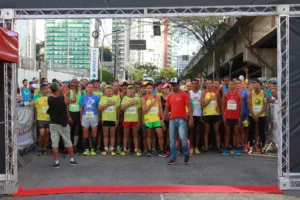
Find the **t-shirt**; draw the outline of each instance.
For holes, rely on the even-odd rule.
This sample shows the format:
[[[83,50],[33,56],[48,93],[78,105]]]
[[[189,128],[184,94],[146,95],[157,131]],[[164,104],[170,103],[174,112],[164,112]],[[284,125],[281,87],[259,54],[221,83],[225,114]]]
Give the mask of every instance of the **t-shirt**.
[[[89,94],[86,94],[82,96],[80,100],[80,105],[84,106],[83,107],[83,115],[87,116],[88,117],[93,117],[94,115],[98,115],[98,107],[100,100],[100,99],[97,95],[93,94],[90,96],[87,95]]]
[[[148,112],[144,114],[144,120],[146,123],[151,122],[155,122],[160,121],[159,110],[159,102],[158,104],[159,97],[155,95],[152,95],[152,98],[150,98],[147,96],[145,96],[143,100],[145,103],[145,104],[147,107],[151,104],[153,100],[157,100],[157,103],[152,106]]]
[[[96,92],[93,92],[93,94],[97,95],[100,99],[102,95],[103,97],[103,92],[101,92],[100,90]]]
[[[114,106],[110,106],[103,111],[102,112],[102,120],[105,121],[116,121],[117,119],[117,109],[120,105],[120,101],[118,97],[114,95],[110,97],[106,96],[102,96],[100,103],[100,105],[104,105],[108,103],[110,101],[114,101],[115,103],[115,105]]]
[[[34,96],[41,94],[40,93],[40,88],[36,88],[35,90],[34,88]]]
[[[263,89],[264,93],[265,91],[269,97],[272,97],[272,90],[270,89]]]
[[[169,118],[172,120],[172,119],[181,118],[187,119],[186,106],[190,104],[190,99],[188,95],[185,92],[181,91],[177,93],[174,93],[174,92],[170,94],[167,100],[166,106],[170,108],[172,111]]]
[[[37,94],[39,95],[34,96],[33,101],[35,104],[35,105],[37,112],[37,120],[44,121],[48,121],[50,120],[50,116],[47,113],[49,107],[48,102],[48,95],[44,96],[41,95],[41,94]]]
[[[138,112],[141,107],[141,99],[138,97],[130,97],[127,96],[123,97],[121,105],[128,104],[130,104],[131,101],[134,100],[138,101],[138,104],[130,106],[130,107],[125,110],[124,115],[124,122],[138,122],[139,120],[139,112]]]
[[[23,88],[22,86],[21,91],[23,99],[24,102],[27,103],[25,102],[30,102],[31,92],[30,93],[30,88]]]

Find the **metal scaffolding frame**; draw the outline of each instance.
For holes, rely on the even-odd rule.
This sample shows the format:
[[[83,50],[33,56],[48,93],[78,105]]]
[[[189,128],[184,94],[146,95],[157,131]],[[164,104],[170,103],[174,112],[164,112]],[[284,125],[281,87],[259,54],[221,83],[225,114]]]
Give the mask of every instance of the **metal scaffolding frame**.
[[[2,9],[0,15],[3,19],[4,28],[13,29],[13,22],[17,19],[69,19],[74,18],[78,19],[91,18],[138,18],[161,17],[177,17],[181,16],[185,17],[200,16],[206,17],[215,16],[259,16],[274,15],[278,16],[278,86],[280,89],[278,94],[280,107],[279,115],[280,119],[279,136],[278,167],[278,184],[280,188],[284,190],[295,189],[300,189],[300,178],[290,178],[289,159],[289,17],[300,17],[300,4],[296,5],[262,5],[258,6],[254,5],[248,6],[219,6],[193,7],[159,8],[124,8],[120,9],[116,8],[55,9]],[[17,146],[14,128],[15,120],[15,113],[16,75],[16,64],[6,64],[4,68],[5,84],[4,82],[5,92],[5,127],[6,173],[3,183],[0,176],[0,194],[10,194],[16,191],[18,182],[17,171]]]

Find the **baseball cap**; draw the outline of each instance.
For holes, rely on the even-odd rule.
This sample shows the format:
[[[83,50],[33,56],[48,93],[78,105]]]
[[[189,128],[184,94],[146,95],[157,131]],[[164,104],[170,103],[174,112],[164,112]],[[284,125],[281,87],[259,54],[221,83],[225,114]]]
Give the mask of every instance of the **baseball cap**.
[[[33,81],[39,81],[39,78],[34,78]]]
[[[127,89],[134,89],[134,86],[132,85],[128,85]]]
[[[107,89],[112,89],[112,86],[110,85],[108,85],[104,88]]]
[[[173,78],[168,82],[170,83],[173,84],[171,83],[175,84],[179,84],[179,79],[175,77]]]

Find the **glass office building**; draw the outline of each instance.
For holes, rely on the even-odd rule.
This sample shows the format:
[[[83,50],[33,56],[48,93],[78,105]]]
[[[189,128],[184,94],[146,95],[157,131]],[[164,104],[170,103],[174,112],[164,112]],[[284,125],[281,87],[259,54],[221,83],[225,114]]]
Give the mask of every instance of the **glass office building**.
[[[67,64],[77,69],[88,69],[90,62],[90,20],[81,20],[73,19],[71,20],[65,19],[63,20],[45,20],[45,60],[50,61],[54,61],[58,62],[62,64]]]

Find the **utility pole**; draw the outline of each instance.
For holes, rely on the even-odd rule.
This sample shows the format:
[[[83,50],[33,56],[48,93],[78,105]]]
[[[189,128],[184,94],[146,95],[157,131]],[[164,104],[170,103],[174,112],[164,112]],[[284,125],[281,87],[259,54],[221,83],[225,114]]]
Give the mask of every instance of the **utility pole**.
[[[118,49],[117,50],[118,46],[118,30],[119,32],[118,28],[119,29],[118,25],[119,25],[117,22],[116,27],[116,32],[117,30],[116,34],[115,47],[115,51],[114,66],[114,79],[117,80],[117,63]]]

